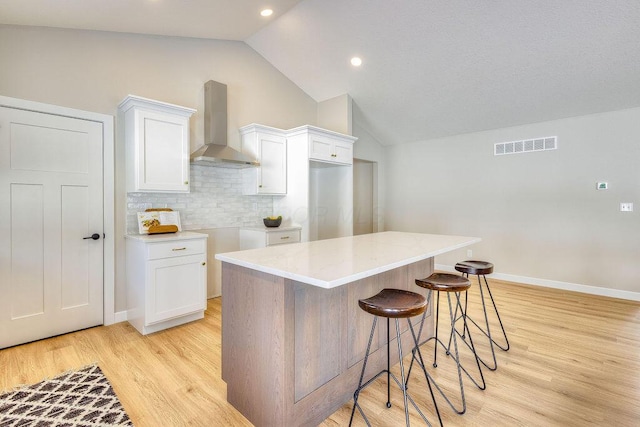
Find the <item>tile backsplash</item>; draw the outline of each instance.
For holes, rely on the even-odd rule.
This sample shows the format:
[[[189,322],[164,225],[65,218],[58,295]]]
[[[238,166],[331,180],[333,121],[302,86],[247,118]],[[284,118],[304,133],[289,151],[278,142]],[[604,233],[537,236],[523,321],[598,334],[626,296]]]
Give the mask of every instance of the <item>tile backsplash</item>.
[[[241,170],[237,169],[191,165],[191,192],[186,194],[160,193],[127,193],[127,233],[138,233],[137,213],[149,208],[169,208],[180,212],[180,219],[183,230],[193,230],[224,227],[238,227],[255,225],[260,223],[262,218],[272,214],[273,208],[273,196],[243,196]]]

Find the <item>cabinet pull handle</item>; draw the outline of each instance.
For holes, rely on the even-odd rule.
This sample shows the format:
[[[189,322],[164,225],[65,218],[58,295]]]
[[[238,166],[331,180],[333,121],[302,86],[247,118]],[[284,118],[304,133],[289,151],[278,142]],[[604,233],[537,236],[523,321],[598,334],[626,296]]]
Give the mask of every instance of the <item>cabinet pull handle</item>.
[[[185,181],[184,184],[187,185],[189,184],[189,181]]]
[[[202,262],[202,266],[205,266],[206,264],[206,262]]]
[[[173,248],[172,251],[179,251],[186,250],[186,247],[183,247],[179,248]]]
[[[290,236],[284,236],[279,238],[282,240],[285,240],[290,238]]]

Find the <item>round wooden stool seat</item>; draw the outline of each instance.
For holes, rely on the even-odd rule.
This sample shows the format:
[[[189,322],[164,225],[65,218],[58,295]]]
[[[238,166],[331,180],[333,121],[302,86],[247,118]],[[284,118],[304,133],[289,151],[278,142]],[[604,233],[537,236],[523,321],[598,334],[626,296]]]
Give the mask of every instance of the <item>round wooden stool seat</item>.
[[[432,273],[429,277],[422,279],[416,279],[415,282],[418,286],[431,290],[447,292],[463,292],[469,289],[471,285],[468,279],[459,275],[447,273]]]
[[[493,271],[494,265],[490,262],[474,260],[467,260],[458,263],[455,265],[455,269],[460,272],[472,275],[484,275],[491,274]]]
[[[391,318],[403,318],[412,317],[421,314],[425,311],[427,304],[425,297],[419,294],[410,291],[395,289],[387,289],[382,290],[377,294],[369,298],[359,300],[359,304],[360,308],[367,312],[376,316]]]

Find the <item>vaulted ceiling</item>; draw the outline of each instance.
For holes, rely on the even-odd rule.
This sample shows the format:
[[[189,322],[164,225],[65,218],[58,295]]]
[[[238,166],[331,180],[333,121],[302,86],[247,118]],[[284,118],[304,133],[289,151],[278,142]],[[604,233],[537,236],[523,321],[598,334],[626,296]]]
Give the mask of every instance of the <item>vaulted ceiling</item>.
[[[274,0],[267,3],[257,0],[96,0],[89,2],[82,0],[17,0],[0,2],[0,23],[73,28],[245,41],[317,102],[348,93],[354,100],[354,120],[384,144],[394,144],[640,106],[640,0],[581,1],[577,0],[497,0],[491,1],[437,0]],[[267,6],[276,12],[269,18],[260,17],[259,10]],[[349,63],[352,56],[359,56],[363,62],[359,68]]]

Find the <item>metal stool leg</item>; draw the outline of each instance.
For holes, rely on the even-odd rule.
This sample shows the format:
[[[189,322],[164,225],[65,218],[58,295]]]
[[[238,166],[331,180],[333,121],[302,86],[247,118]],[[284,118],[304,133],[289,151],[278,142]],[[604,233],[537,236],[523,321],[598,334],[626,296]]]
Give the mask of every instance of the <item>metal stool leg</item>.
[[[494,371],[497,369],[497,362],[494,345],[505,351],[508,351],[510,347],[508,339],[501,319],[487,280],[486,275],[482,275],[484,279],[484,287],[479,274],[477,274],[479,291],[481,299],[485,324],[484,328],[474,321],[470,316],[466,318],[477,327],[489,340],[489,345],[491,352],[491,356],[493,363],[491,367],[484,359],[479,357],[480,362],[488,369]],[[495,341],[492,335],[485,299],[485,294],[484,290],[485,286],[489,296],[495,313],[502,331],[502,334],[506,343],[504,346]],[[468,274],[464,273],[463,276],[468,277]]]
[[[430,340],[425,340],[422,344],[420,341],[427,313],[425,310],[421,318],[420,325],[416,339],[416,347],[412,351],[412,359],[409,368],[406,382],[408,388],[408,383],[412,369],[415,358],[416,351],[420,345],[425,343]],[[438,311],[439,300],[436,304],[436,318],[435,333],[437,338],[438,322]],[[427,294],[427,304],[429,305],[431,301],[433,292],[432,290],[429,290]],[[422,359],[419,361],[422,362]],[[435,360],[435,354],[434,357]]]
[[[410,319],[407,319],[414,343],[414,348],[412,351],[413,355],[411,365],[417,352],[418,358],[417,363],[421,366],[426,379],[429,390],[439,422],[441,427],[443,426],[443,424],[431,384],[433,380],[426,370],[423,358],[420,350],[419,343],[419,339],[416,335],[412,324],[411,323]],[[405,381],[405,389],[409,387],[407,384],[409,379],[410,373],[409,372]],[[422,321],[421,323],[420,331],[422,328]],[[424,315],[422,320],[424,322]]]
[[[400,373],[401,383],[393,374],[392,377],[403,392],[404,407],[405,413],[406,425],[410,426],[408,407],[408,403],[410,402],[428,426],[431,426],[431,424],[407,391],[406,381],[404,373],[404,365],[399,320],[398,318],[395,319],[396,333],[396,338],[398,349],[398,354],[400,369]],[[441,427],[443,424],[431,386],[430,381],[432,381],[425,370],[425,377],[427,381],[438,419]],[[409,318],[407,318],[408,325],[414,340],[414,349],[417,349],[420,360],[422,360],[422,356],[419,349],[413,327]],[[388,346],[390,346],[390,342],[388,341]]]
[[[408,403],[410,402],[428,426],[431,426],[431,424],[407,391],[406,382],[404,374],[404,365],[400,331],[399,320],[398,318],[395,319],[396,331],[396,338],[398,349],[399,364],[400,364],[401,383],[394,377],[394,379],[403,392],[406,425],[410,426],[408,407]],[[429,376],[427,376],[425,371],[426,378],[439,421],[439,422],[442,427],[442,422],[435,398],[432,391]],[[414,338],[414,348],[417,348],[417,343],[413,327],[409,318],[407,318],[408,325],[412,333],[412,337]],[[418,348],[419,357],[422,358]]]
[[[354,415],[356,406],[363,417],[367,425],[370,426],[370,424],[366,416],[358,404],[358,400],[360,391],[364,388],[362,384],[366,367],[375,330],[377,322],[377,316],[374,316],[373,323],[369,339],[361,372],[358,387],[354,393],[354,405],[352,409],[349,425],[350,427],[352,424]]]
[[[390,320],[391,319],[387,318],[387,393],[388,391],[387,398],[387,402],[386,404],[387,408],[391,408],[390,395],[390,382],[391,378],[390,365]],[[405,412],[406,410],[406,401],[405,403]],[[397,323],[396,330],[398,329]],[[396,321],[397,322],[397,318]]]
[[[432,425],[407,391],[405,375],[399,319],[395,318],[396,334],[396,338],[398,349],[398,354],[400,367],[401,381],[396,378],[390,371],[390,319],[387,317],[387,369],[382,371],[362,385],[364,376],[377,321],[377,316],[374,316],[372,328],[366,351],[358,387],[354,393],[354,405],[352,409],[349,426],[352,425],[356,407],[362,416],[367,426],[371,425],[358,402],[359,395],[360,391],[366,387],[380,376],[387,373],[388,397],[386,405],[389,409],[392,406],[390,400],[390,380],[394,380],[403,393],[404,407],[406,425],[410,426],[408,405],[410,402],[428,426]],[[431,385],[432,378],[425,371],[425,376],[434,405],[440,426],[443,426],[442,421]],[[414,343],[414,349],[417,349],[417,353],[420,361],[422,361],[422,355],[417,344],[417,339],[412,325],[409,318],[407,319]]]
[[[510,345],[507,336],[494,299],[489,285],[485,275],[483,275],[484,281],[492,303],[494,309],[501,328],[504,339],[506,343],[504,347],[492,339],[493,343],[495,343],[501,350],[506,351],[510,350]],[[478,278],[479,280],[479,275]]]
[[[439,292],[437,292],[436,307],[436,324],[434,337],[429,338],[418,345],[421,345],[433,339],[435,340],[434,359],[433,366],[437,368],[437,354],[438,344],[443,347],[447,355],[450,355],[455,361],[458,374],[462,407],[458,408],[454,404],[439,386],[436,381],[432,379],[434,386],[453,410],[457,413],[461,415],[466,412],[466,401],[464,393],[464,386],[462,376],[463,371],[479,389],[484,390],[486,386],[482,372],[472,341],[470,348],[474,355],[480,376],[482,385],[478,383],[460,363],[460,358],[456,336],[459,333],[454,333],[455,329],[455,322],[458,308],[462,311],[459,293],[456,293],[456,309],[454,310],[452,305],[450,292],[447,292],[448,301],[452,331],[449,338],[450,340],[448,347],[438,338],[439,304]],[[408,376],[410,375],[414,360],[418,363],[426,373],[426,370],[421,360],[416,360],[416,350],[414,349]],[[470,333],[467,325],[465,316],[463,316],[464,322],[464,329],[466,333],[470,338]],[[454,355],[451,355],[450,348],[451,341],[453,341],[454,347]],[[419,342],[423,324],[421,324],[417,340]],[[422,322],[424,322],[426,314],[423,314]]]
[[[465,305],[464,312],[460,300],[460,294],[456,292],[456,297],[457,301],[456,306],[455,313],[452,318],[452,322],[457,322],[461,317],[463,320],[463,330],[461,334],[454,325],[452,328],[449,343],[447,347],[447,355],[449,352],[451,342],[455,334],[461,337],[463,342],[469,349],[473,353],[475,361],[480,377],[480,383],[467,371],[465,367],[461,365],[461,369],[467,376],[480,390],[486,390],[486,385],[480,364],[481,361],[477,354],[475,347],[473,343],[472,336],[467,321],[466,310],[468,301],[466,296],[467,292],[465,292]],[[461,312],[461,316],[457,317],[458,308]]]
[[[440,292],[437,292],[436,307],[436,313],[435,334],[435,338],[436,344],[434,347],[434,353],[433,368],[437,367],[437,348],[438,336],[439,310]],[[430,291],[430,293],[432,292],[434,291]]]

